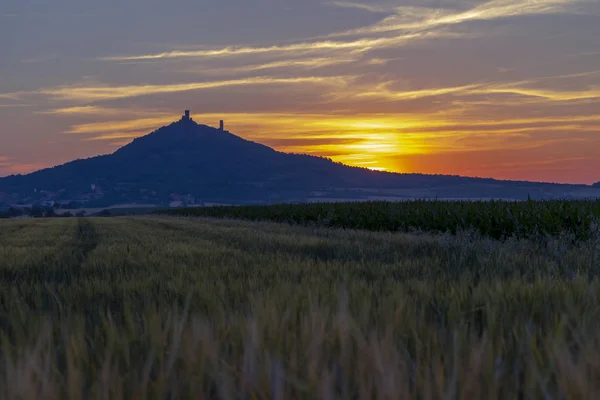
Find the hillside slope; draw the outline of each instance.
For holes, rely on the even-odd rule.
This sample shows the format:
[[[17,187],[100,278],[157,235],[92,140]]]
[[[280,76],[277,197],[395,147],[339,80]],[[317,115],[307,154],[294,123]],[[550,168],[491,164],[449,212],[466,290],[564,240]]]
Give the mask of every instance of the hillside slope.
[[[592,189],[582,185],[559,185],[540,183],[499,181],[491,179],[467,178],[453,176],[386,173],[351,167],[313,156],[282,153],[261,144],[249,141],[224,131],[184,118],[137,139],[112,154],[77,160],[26,175],[16,175],[0,179],[0,192],[12,194],[21,199],[32,200],[52,196],[55,200],[82,199],[88,202],[105,205],[137,201],[163,203],[173,198],[174,193],[205,201],[236,203],[302,201],[316,197],[361,199],[375,196],[400,197],[464,197],[525,198],[529,195],[535,198],[549,198],[562,197],[575,191],[580,194],[574,197],[594,197]]]

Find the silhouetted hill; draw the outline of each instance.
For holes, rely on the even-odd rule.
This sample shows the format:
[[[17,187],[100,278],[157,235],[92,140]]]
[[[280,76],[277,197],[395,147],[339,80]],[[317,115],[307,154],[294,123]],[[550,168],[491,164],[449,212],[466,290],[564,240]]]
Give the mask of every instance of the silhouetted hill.
[[[137,139],[112,154],[77,160],[62,165],[25,175],[17,175],[0,179],[0,192],[13,193],[24,201],[49,199],[65,201],[77,199],[91,206],[103,206],[120,203],[141,202],[163,204],[172,200],[236,203],[303,201],[315,199],[354,199],[378,197],[429,197],[526,198],[529,194],[534,198],[564,197],[568,191],[590,189],[582,185],[557,185],[544,183],[514,182],[452,176],[385,173],[350,167],[323,158],[306,155],[281,153],[264,145],[246,140],[227,132],[183,119]]]

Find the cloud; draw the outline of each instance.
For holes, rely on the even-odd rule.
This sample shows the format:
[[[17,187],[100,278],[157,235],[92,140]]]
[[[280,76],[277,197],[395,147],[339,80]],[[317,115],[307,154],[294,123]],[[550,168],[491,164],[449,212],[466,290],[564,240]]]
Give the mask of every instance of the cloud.
[[[95,123],[79,124],[75,125],[65,133],[76,134],[89,134],[100,133],[105,134],[109,132],[116,132],[139,131],[142,129],[154,129],[173,121],[172,115],[167,117],[162,117],[138,119],[133,119],[122,121],[94,122]]]
[[[20,103],[22,104],[0,104],[0,108],[16,108],[27,107],[31,105],[29,104],[24,104]]]
[[[354,95],[357,97],[377,97],[392,100],[411,100],[428,97],[457,93],[468,93],[473,90],[478,88],[482,85],[476,84],[453,87],[432,88],[417,90],[399,90],[395,91],[387,89],[388,84],[384,84],[377,87],[370,91],[369,90],[358,92]]]
[[[87,141],[112,141],[120,139],[132,139],[146,135],[149,132],[141,131],[136,132],[118,133],[95,136],[84,139]],[[123,143],[123,141],[119,141],[116,143]]]
[[[0,100],[19,100],[19,98],[18,94],[14,93],[0,93]]]
[[[54,109],[50,110],[38,111],[35,113],[45,115],[68,116],[89,116],[112,117],[125,117],[149,115],[150,114],[156,116],[157,114],[165,117],[169,116],[172,117],[172,114],[146,108],[144,109],[137,109],[129,107],[127,108],[113,108],[87,105],[89,106],[77,106]]]
[[[109,109],[101,107],[95,106],[76,106],[72,107],[69,107],[50,110],[42,111],[38,111],[37,114],[58,115],[110,115],[114,113],[120,113],[122,110]]]
[[[374,13],[390,13],[395,11],[398,5],[382,4],[367,4],[355,2],[347,1],[333,1],[327,4],[342,8],[352,8],[359,9]]]
[[[415,90],[407,88],[397,89],[389,88],[397,82],[392,80],[375,85],[367,83],[357,90],[357,86],[349,87],[339,92],[334,92],[330,94],[334,99],[345,98],[375,98],[394,102],[406,100],[412,100],[433,97],[451,95],[457,97],[466,97],[480,95],[513,95],[536,98],[548,101],[563,102],[594,99],[600,98],[600,85],[592,85],[582,90],[562,90],[545,87],[534,87],[535,84],[546,80],[556,80],[597,75],[599,71],[592,71],[583,73],[569,74],[552,77],[543,77],[517,82],[491,83],[476,83],[460,86],[434,87]],[[523,104],[521,99],[512,101],[513,104]],[[501,104],[502,100],[498,99],[497,104]]]
[[[445,28],[473,21],[487,21],[510,17],[536,15],[547,15],[578,12],[583,5],[589,4],[592,0],[492,0],[463,9],[471,3],[462,3],[462,9],[390,4],[371,4],[343,1],[335,1],[327,4],[339,7],[363,9],[370,12],[392,14],[371,25],[334,33],[289,44],[276,44],[264,46],[233,45],[215,48],[202,48],[194,50],[176,50],[144,54],[104,56],[98,58],[104,61],[130,62],[193,58],[198,59],[213,59],[239,57],[276,56],[280,57],[317,54],[326,55],[328,59],[343,62],[349,57],[379,49],[394,48],[416,42],[445,37],[450,38],[473,37],[476,33],[452,32]],[[277,67],[298,66],[309,66],[311,64],[279,59],[271,63],[259,64],[257,70]],[[347,37],[354,36],[351,40],[334,40],[334,38]],[[324,62],[321,57],[317,64]]]
[[[596,99],[600,97],[600,85],[589,90],[573,91],[562,91],[547,89],[526,88],[508,85],[497,85],[499,86],[482,87],[484,88],[465,91],[468,94],[514,94],[524,96],[536,97],[551,101],[566,101],[590,99]]]
[[[591,0],[491,0],[475,6],[466,10],[454,10],[435,8],[407,6],[400,6],[396,7],[394,15],[387,17],[375,24],[365,27],[332,34],[326,37],[353,36],[367,34],[383,33],[400,31],[411,32],[425,31],[469,22],[493,20],[510,17],[518,17],[534,15],[546,15],[566,13],[577,13],[582,5],[589,4]],[[339,3],[344,6],[348,3]]]
[[[127,56],[117,56],[101,57],[100,60],[111,61],[128,61],[157,60],[175,58],[208,58],[240,56],[275,53],[291,53],[338,50],[342,49],[347,50],[362,50],[367,49],[382,43],[382,41],[377,39],[370,39],[368,40],[358,40],[345,42],[335,41],[306,42],[287,45],[276,45],[264,47],[254,47],[232,46],[208,50],[190,50],[186,51],[178,50],[167,52]]]
[[[176,50],[167,52],[122,56],[108,56],[98,58],[105,61],[140,61],[163,60],[181,58],[212,58],[275,54],[282,55],[286,53],[296,55],[319,52],[328,54],[333,51],[345,51],[354,54],[362,53],[372,50],[398,46],[418,40],[423,40],[442,37],[460,37],[460,34],[444,32],[419,32],[402,35],[395,35],[390,37],[362,38],[348,41],[320,40],[284,45],[275,45],[262,47],[242,46],[230,46],[213,49],[187,50]]]
[[[342,64],[352,63],[358,61],[360,57],[345,57],[314,57],[310,58],[282,60],[259,63],[246,64],[232,67],[224,66],[209,68],[194,66],[184,69],[185,72],[192,72],[202,74],[211,74],[224,75],[245,73],[268,70],[301,68],[307,70],[315,69]],[[380,61],[385,63],[385,60]]]
[[[217,81],[195,82],[176,84],[167,84],[161,85],[151,84],[145,85],[107,86],[74,86],[45,89],[39,90],[37,93],[61,100],[82,101],[112,100],[157,94],[163,94],[238,86],[290,84],[315,84],[331,86],[342,85],[351,77],[332,76],[334,77],[316,77],[298,77],[288,78],[266,77],[257,77]]]
[[[264,144],[282,149],[290,148],[291,149],[296,149],[305,147],[326,146],[331,146],[354,143],[358,141],[357,139],[348,137],[333,138],[329,137],[319,137],[305,136],[307,137],[287,138],[266,138],[260,141]]]

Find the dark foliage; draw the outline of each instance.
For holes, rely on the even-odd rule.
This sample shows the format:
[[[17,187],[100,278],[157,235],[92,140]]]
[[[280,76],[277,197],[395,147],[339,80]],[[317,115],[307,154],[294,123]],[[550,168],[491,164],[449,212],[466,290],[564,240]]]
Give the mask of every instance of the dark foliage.
[[[13,208],[11,207],[4,210],[0,210],[0,219],[4,219],[18,217],[23,215],[23,210],[17,208]]]
[[[455,234],[459,231],[474,230],[486,236],[498,239],[515,236],[522,237],[531,237],[536,235],[555,236],[565,233],[572,233],[579,239],[586,239],[590,237],[595,228],[594,224],[600,217],[600,201],[529,201],[523,202],[506,202],[502,201],[480,202],[413,201],[405,202],[322,203],[295,205],[215,207],[192,208],[162,211],[168,215],[197,216],[254,220],[261,220],[338,228],[361,229],[373,231],[402,231],[407,232],[415,230],[437,232],[449,232]]]

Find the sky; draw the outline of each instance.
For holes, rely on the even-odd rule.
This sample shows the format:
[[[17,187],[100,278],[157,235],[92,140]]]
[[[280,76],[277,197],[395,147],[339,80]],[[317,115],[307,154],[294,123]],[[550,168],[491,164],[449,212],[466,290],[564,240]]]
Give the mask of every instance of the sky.
[[[184,109],[190,109],[195,121],[216,127],[222,118],[228,130],[249,140],[260,142],[282,151],[320,155],[347,164],[380,170],[570,183],[594,183],[600,178],[600,0],[395,0],[383,1],[269,0],[50,0],[1,0],[0,5],[0,176],[27,172],[81,158],[110,153],[136,138],[180,118]]]

